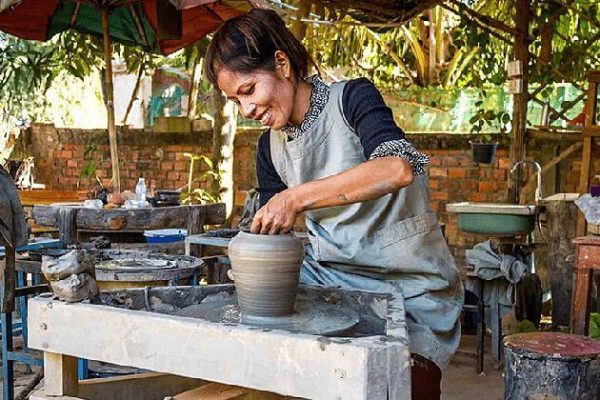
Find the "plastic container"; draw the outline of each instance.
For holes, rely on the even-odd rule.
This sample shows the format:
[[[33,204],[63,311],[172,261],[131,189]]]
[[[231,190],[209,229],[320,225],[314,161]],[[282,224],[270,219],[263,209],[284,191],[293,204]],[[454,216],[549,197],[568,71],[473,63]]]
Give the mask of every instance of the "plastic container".
[[[176,242],[184,240],[187,235],[187,229],[159,229],[157,230],[148,230],[144,231],[144,236],[148,243],[165,243]]]
[[[135,189],[136,195],[136,200],[139,202],[145,202],[147,197],[147,189],[146,187],[144,178],[140,177],[137,184]]]

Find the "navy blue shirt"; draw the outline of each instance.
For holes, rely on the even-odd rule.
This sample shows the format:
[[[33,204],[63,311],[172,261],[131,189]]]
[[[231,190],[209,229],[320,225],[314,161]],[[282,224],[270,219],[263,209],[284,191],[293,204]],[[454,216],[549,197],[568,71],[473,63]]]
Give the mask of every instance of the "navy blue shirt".
[[[380,151],[385,143],[402,140],[406,137],[404,133],[394,122],[392,111],[385,103],[380,93],[366,77],[348,81],[344,87],[342,98],[343,113],[348,123],[359,137],[367,160],[371,159],[376,150]],[[287,188],[276,171],[271,158],[270,149],[270,131],[266,131],[259,139],[257,153],[257,173],[258,187],[261,208],[271,197]]]

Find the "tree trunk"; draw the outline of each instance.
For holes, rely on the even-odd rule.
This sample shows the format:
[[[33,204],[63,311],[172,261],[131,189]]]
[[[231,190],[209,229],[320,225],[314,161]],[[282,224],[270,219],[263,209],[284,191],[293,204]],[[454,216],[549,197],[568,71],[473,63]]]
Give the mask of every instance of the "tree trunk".
[[[199,53],[195,59],[192,69],[191,84],[189,97],[188,102],[188,119],[191,121],[197,118],[196,110],[198,91],[198,77],[202,77],[202,72],[201,57]]]
[[[136,80],[135,85],[133,90],[124,116],[122,121],[122,125],[127,125],[127,120],[132,108],[133,104],[138,97],[137,96],[142,77],[145,67],[145,60],[140,64]]]
[[[218,171],[220,176],[220,186],[217,182],[213,182],[213,188],[215,193],[221,191],[221,199],[226,205],[226,213],[228,222],[230,222],[233,209],[233,168],[234,146],[234,140],[237,127],[237,107],[234,102],[227,100],[216,87],[213,91],[213,103],[215,110],[215,119],[213,129],[213,149],[211,158],[214,166],[215,171]]]
[[[514,56],[515,60],[521,61],[523,73],[521,78],[522,82],[522,89],[520,93],[514,94],[514,105],[512,123],[513,135],[510,148],[510,160],[512,164],[525,158],[525,139],[527,119],[527,105],[529,97],[528,90],[528,85],[529,41],[528,37],[531,8],[530,0],[518,0],[516,6],[516,11],[515,26],[516,30],[514,38]],[[514,176],[509,193],[509,201],[519,203],[519,186],[521,182],[521,170],[520,168]]]
[[[120,174],[118,154],[117,138],[114,113],[112,63],[111,41],[109,33],[109,9],[104,7],[102,16],[103,30],[103,39],[106,74],[105,73],[107,120],[111,161],[112,176],[110,184],[115,190],[120,192],[121,188],[120,183]]]

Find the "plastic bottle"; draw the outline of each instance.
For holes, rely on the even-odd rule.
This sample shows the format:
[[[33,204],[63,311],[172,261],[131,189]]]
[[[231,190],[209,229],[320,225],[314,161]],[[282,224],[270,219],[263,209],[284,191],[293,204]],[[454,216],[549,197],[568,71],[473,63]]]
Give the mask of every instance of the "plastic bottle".
[[[136,200],[141,203],[146,202],[147,192],[145,181],[143,177],[140,177],[137,184],[135,189],[136,195]]]

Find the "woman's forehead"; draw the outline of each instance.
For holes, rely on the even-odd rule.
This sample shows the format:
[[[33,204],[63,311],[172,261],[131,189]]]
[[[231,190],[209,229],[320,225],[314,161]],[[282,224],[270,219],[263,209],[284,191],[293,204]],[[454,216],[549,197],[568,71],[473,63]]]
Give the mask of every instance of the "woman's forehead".
[[[217,73],[217,83],[220,89],[227,93],[229,95],[237,93],[238,89],[246,84],[258,81],[268,80],[275,77],[274,72],[262,70],[257,70],[250,72],[235,71],[225,67],[221,67]]]

